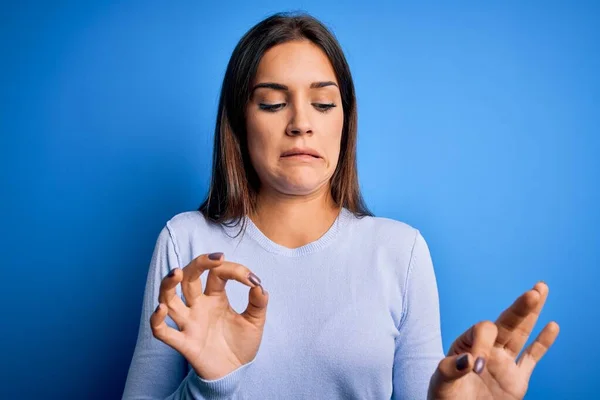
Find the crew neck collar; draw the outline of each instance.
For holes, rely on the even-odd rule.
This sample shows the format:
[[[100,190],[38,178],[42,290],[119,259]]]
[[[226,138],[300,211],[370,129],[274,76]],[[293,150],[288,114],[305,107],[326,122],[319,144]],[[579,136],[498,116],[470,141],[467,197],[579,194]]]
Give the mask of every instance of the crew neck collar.
[[[264,249],[271,253],[289,257],[299,257],[316,252],[324,248],[333,242],[339,233],[353,216],[352,212],[345,208],[341,208],[340,212],[328,230],[318,239],[305,245],[295,248],[289,248],[274,242],[265,235],[254,223],[248,216],[243,217],[246,227],[245,232]],[[223,227],[230,233],[239,230],[239,225],[232,227]]]

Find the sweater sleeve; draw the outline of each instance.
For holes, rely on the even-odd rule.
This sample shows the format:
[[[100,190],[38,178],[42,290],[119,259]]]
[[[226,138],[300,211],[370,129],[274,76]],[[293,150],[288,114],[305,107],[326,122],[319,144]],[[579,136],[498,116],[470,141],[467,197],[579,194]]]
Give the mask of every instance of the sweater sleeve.
[[[408,269],[403,298],[403,312],[399,327],[399,335],[396,340],[396,345],[393,370],[393,387],[392,400],[417,399],[426,399],[430,379],[440,360],[444,357],[442,345],[441,334],[438,290],[432,261],[427,243],[417,229]]]
[[[181,268],[177,248],[168,222],[158,236],[150,264],[143,299],[142,310],[137,340],[124,389],[123,400],[152,399],[159,400],[214,400],[234,398],[245,371],[254,361],[244,365],[227,375],[217,380],[205,380],[199,377],[193,368],[188,369],[187,360],[177,351],[154,337],[150,325],[150,318],[158,304],[159,289],[162,279],[172,269],[177,267]],[[165,320],[170,327],[178,329],[176,325],[168,315]],[[177,289],[180,296],[180,285]]]

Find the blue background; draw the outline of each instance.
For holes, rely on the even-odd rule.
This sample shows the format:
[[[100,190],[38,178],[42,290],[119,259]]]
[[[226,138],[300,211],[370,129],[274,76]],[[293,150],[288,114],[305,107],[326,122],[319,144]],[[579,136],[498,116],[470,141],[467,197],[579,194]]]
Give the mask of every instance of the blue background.
[[[338,5],[322,1],[265,3],[241,2],[152,2],[128,3],[76,2],[2,3],[0,17],[0,113],[2,252],[1,398],[120,399],[135,343],[148,264],[159,230],[172,215],[198,207],[209,181],[212,135],[221,80],[232,49],[248,28],[274,11],[306,10],[327,24],[340,40],[355,78],[359,109],[359,177],[368,203],[377,215],[400,219],[420,229],[429,243],[439,283],[445,350],[465,328],[482,319],[492,319],[540,278],[549,283],[551,293],[534,334],[552,319],[562,325],[559,339],[534,372],[527,399],[591,398],[597,374],[600,293],[597,288],[600,253],[600,48],[600,7],[591,2],[430,2],[415,4]]]

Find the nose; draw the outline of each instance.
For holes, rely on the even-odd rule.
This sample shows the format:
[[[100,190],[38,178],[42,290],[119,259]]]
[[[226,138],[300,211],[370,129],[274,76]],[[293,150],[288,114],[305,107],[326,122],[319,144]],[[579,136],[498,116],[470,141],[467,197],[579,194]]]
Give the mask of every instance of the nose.
[[[295,105],[293,114],[289,124],[286,130],[286,134],[290,136],[296,136],[306,134],[312,134],[313,132],[311,124],[308,116],[308,112],[302,107],[296,106]]]

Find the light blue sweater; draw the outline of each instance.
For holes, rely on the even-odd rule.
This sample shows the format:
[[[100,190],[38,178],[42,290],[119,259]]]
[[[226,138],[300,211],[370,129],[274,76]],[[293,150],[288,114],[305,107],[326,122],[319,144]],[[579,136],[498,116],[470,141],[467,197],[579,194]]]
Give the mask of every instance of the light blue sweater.
[[[139,334],[122,399],[258,399],[262,400],[301,399],[425,399],[430,378],[443,354],[441,338],[438,293],[431,257],[426,243],[418,230],[404,223],[384,218],[369,217],[357,218],[345,208],[329,230],[318,240],[294,250],[272,242],[249,219],[245,235],[232,238],[239,229],[208,223],[199,211],[182,212],[167,222],[158,237],[150,265],[144,296]],[[160,281],[173,267],[183,268],[199,254],[223,251],[226,259],[245,265],[258,275],[270,296],[263,338],[257,355],[253,361],[217,380],[208,381],[200,378],[179,353],[153,337],[149,324],[150,316],[157,306]],[[249,287],[229,280],[226,290],[233,309],[241,313],[247,305]],[[167,317],[169,326],[177,326]]]

